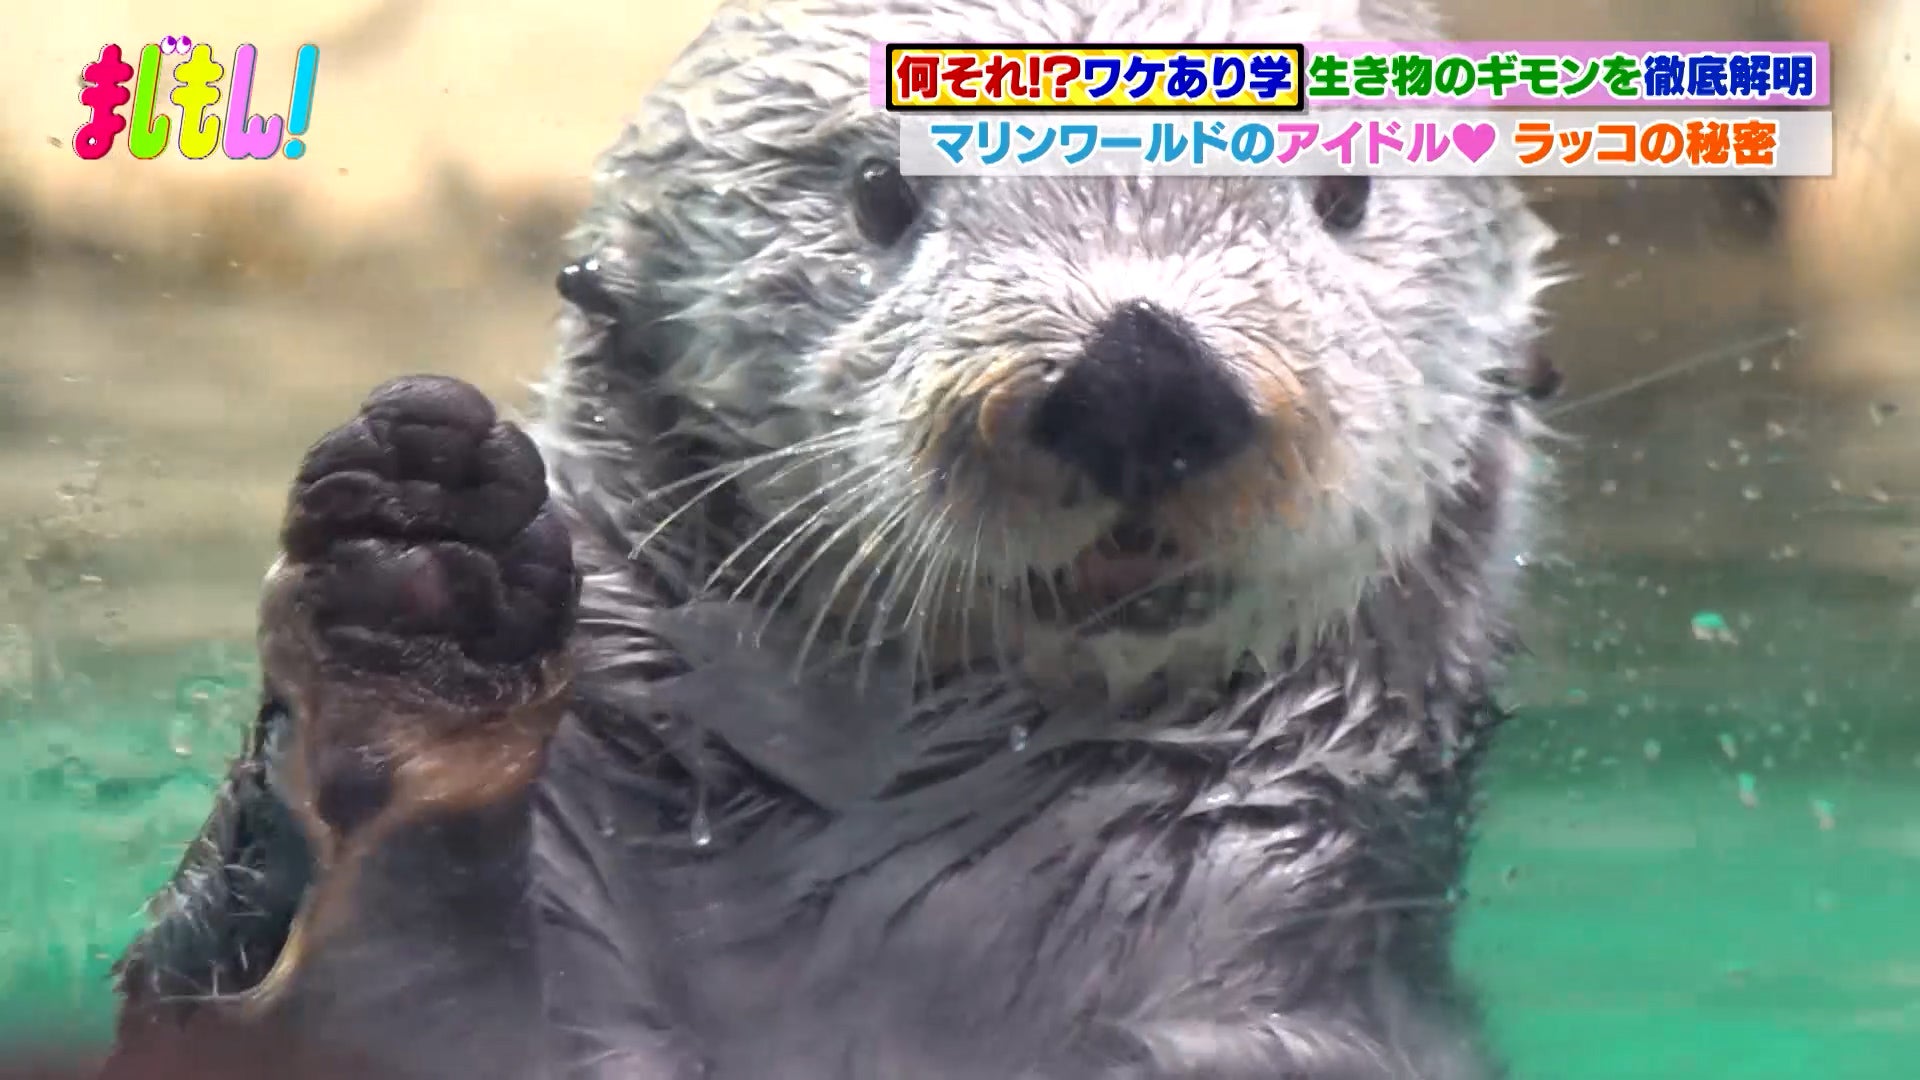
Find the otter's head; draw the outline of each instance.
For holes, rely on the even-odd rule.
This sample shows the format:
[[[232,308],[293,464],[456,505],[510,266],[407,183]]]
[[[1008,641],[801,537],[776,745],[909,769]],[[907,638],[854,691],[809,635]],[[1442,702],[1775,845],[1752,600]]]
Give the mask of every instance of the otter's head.
[[[628,520],[643,534],[696,499],[724,495],[745,517],[713,586],[911,632],[943,647],[1014,649],[1089,642],[1111,662],[1151,667],[1184,650],[1234,661],[1330,624],[1433,534],[1437,508],[1467,482],[1496,410],[1496,376],[1525,363],[1547,234],[1505,182],[1481,179],[934,179],[900,175],[897,120],[867,103],[873,41],[1292,41],[1438,37],[1418,13],[1390,0],[1182,0],[1119,6],[1109,0],[764,2],[727,8],[659,88],[599,170],[597,204],[583,233],[568,386],[597,371],[647,387],[636,400],[592,402],[617,454],[600,468],[676,455],[706,470]]]

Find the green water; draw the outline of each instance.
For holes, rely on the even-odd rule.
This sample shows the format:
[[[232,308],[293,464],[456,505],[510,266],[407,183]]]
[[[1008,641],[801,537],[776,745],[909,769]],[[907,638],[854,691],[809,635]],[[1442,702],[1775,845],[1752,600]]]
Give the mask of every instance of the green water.
[[[1808,717],[1809,693],[1770,693],[1758,668],[1744,683],[1760,706],[1743,705],[1734,679],[1695,700],[1638,698],[1571,685],[1569,671],[1535,663],[1515,683],[1547,701],[1530,705],[1511,726],[1492,766],[1484,832],[1468,890],[1462,961],[1484,987],[1496,1033],[1522,1077],[1537,1080],[1714,1077],[1760,1080],[1912,1080],[1920,1068],[1920,735],[1903,722],[1909,702],[1874,703],[1897,682],[1846,678],[1853,689],[1830,703],[1852,718]],[[136,926],[141,901],[169,872],[181,841],[200,823],[218,770],[253,702],[247,663],[211,654],[123,665],[111,686],[69,678],[56,713],[15,705],[0,728],[0,882],[0,1040],[103,1039],[109,1022],[108,965]],[[1684,669],[1742,660],[1698,648],[1669,662]],[[1586,642],[1586,627],[1564,624],[1563,640]]]

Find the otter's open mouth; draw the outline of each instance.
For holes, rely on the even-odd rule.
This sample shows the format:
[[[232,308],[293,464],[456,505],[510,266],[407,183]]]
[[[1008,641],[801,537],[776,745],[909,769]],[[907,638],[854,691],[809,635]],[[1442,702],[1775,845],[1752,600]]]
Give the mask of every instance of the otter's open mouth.
[[[1037,616],[1046,621],[1075,626],[1087,631],[1122,629],[1162,632],[1206,619],[1227,596],[1227,582],[1217,574],[1192,566],[1194,560],[1154,533],[1150,526],[1125,519],[1079,554],[1071,562],[1050,572],[1029,571],[1028,584]]]

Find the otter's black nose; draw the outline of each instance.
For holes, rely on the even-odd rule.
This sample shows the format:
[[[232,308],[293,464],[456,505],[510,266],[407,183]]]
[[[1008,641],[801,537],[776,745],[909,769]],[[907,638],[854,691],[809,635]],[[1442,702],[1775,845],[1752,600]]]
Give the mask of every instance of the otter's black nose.
[[[1092,333],[1083,350],[1035,409],[1031,436],[1040,447],[1083,470],[1103,494],[1128,504],[1153,500],[1188,479],[1227,460],[1255,438],[1257,416],[1231,377],[1177,318],[1151,305],[1136,301],[1120,306]]]

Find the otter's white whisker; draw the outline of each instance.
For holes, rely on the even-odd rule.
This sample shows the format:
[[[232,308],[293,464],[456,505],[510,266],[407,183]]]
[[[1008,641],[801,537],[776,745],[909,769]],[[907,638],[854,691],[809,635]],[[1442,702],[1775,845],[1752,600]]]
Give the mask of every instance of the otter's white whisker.
[[[921,612],[933,572],[947,562],[939,554],[950,542],[953,527],[951,503],[930,523],[923,523],[904,566],[893,570],[894,578],[881,598],[863,647],[858,681],[863,687],[870,662],[882,642],[906,581],[913,576],[915,565],[920,569],[912,600],[903,622],[903,629],[911,638],[927,626],[916,620]]]
[[[736,598],[758,578],[759,584],[752,592],[754,604],[777,609],[785,604],[794,582],[820,559],[876,514],[893,508],[893,504],[878,501],[875,496],[897,484],[897,468],[888,462],[874,462],[860,468],[857,474],[822,485],[821,493],[840,489],[830,500],[815,503],[811,512],[778,541],[734,591]],[[766,591],[783,582],[787,585],[770,603]],[[805,556],[800,569],[788,569],[792,560]],[[827,538],[816,546],[813,542],[825,532]],[[849,509],[865,502],[850,514]]]
[[[875,462],[860,470],[857,481],[847,485],[840,493],[818,507],[776,544],[736,587],[730,598],[736,600],[742,596],[789,551],[805,550],[802,542],[832,523],[841,509],[867,495],[872,489],[886,485],[892,480],[895,470],[885,462]],[[764,603],[764,589],[755,592],[755,603]],[[765,587],[770,587],[779,575],[767,574]],[[865,515],[864,511],[852,520],[857,521]]]
[[[761,465],[791,457],[864,444],[888,433],[890,429],[897,426],[898,421],[875,421],[824,432],[789,445],[739,458],[733,458],[687,475],[659,487],[650,489],[639,496],[641,501],[649,502],[693,484],[724,474],[729,480]]]
[[[792,447],[754,456],[724,467],[717,479],[696,495],[682,503],[658,522],[634,544],[629,557],[637,559],[660,534],[683,515],[719,490],[752,470],[771,461],[802,454],[812,457],[822,457],[837,450],[849,448],[876,437],[881,433],[862,429],[854,429],[849,431],[832,433],[833,438],[824,437],[796,444]],[[687,484],[690,478],[684,478],[644,496],[642,502],[652,502],[662,493]]]
[[[906,617],[907,625],[921,628],[921,647],[917,651],[922,658],[929,683],[939,674],[935,669],[937,649],[933,647],[938,641],[943,628],[944,604],[953,589],[952,579],[959,573],[960,563],[953,557],[952,547],[959,524],[956,520],[947,525],[942,536],[934,547],[934,557],[928,560],[929,571],[938,566],[937,576],[929,575],[932,580],[931,589],[923,594],[930,597],[924,617],[917,617],[923,593],[918,591]]]
[[[962,643],[962,662],[964,667],[971,668],[974,661],[971,616],[979,584],[979,562],[985,527],[985,517],[981,514],[976,523],[976,529],[967,550],[965,561],[965,575],[960,610],[960,639]]]
[[[1743,340],[1694,354],[1608,388],[1570,400],[1544,412],[1544,419],[1552,420],[1637,391],[1711,364],[1754,352],[1795,337],[1795,330],[1790,327],[1755,335]]]
[[[872,588],[883,577],[888,578],[888,587],[875,599],[881,601],[901,582],[909,579],[916,566],[931,565],[918,557],[917,550],[923,548],[932,532],[924,517],[912,515],[912,524],[896,540],[882,559],[876,560],[843,628],[839,646],[843,655],[851,645],[851,633],[864,623],[865,631],[858,650],[855,686],[857,692],[864,693],[871,673],[871,663],[892,633],[889,627],[890,610],[882,603],[877,603],[872,618],[861,620],[860,613]],[[910,624],[902,627],[903,636],[911,640],[913,628]],[[917,649],[910,649],[909,664],[917,666]]]
[[[909,541],[898,546],[903,564],[889,570],[891,580],[878,599],[875,610],[875,623],[881,633],[885,635],[890,616],[915,566],[924,565],[937,540],[944,534],[943,527],[954,512],[954,505],[948,502],[931,521],[922,519],[909,535]],[[864,592],[855,611],[866,601]],[[869,635],[870,645],[874,639]]]
[[[794,660],[795,675],[804,670],[805,660],[826,619],[831,615],[834,602],[866,559],[883,545],[893,530],[911,519],[912,503],[904,502],[886,511],[879,525],[862,541],[818,604],[818,610],[810,623]],[[864,523],[873,513],[881,511],[885,504],[875,503],[849,519],[830,535],[790,577],[787,587],[771,606],[777,610],[788,593],[805,579],[819,559]]]
[[[849,609],[849,616],[843,628],[837,645],[843,649],[850,645],[854,631],[861,622],[860,613],[871,599],[876,600],[875,617],[884,624],[881,604],[906,576],[899,571],[911,569],[917,548],[923,544],[927,531],[925,520],[918,520],[893,542],[882,556],[872,562],[871,569]],[[888,587],[875,596],[874,591],[884,579],[888,580]],[[910,503],[903,505],[910,519],[917,517]],[[879,633],[885,634],[884,625]]]
[[[885,462],[854,466],[838,476],[816,487],[772,515],[749,535],[734,546],[732,551],[717,565],[708,577],[704,588],[710,589],[717,585],[726,572],[752,550],[753,546],[785,521],[816,500],[827,497],[849,484],[887,469]],[[776,483],[792,471],[802,467],[814,459],[808,459],[771,478],[769,483]],[[732,598],[737,600],[740,594],[737,590]]]

